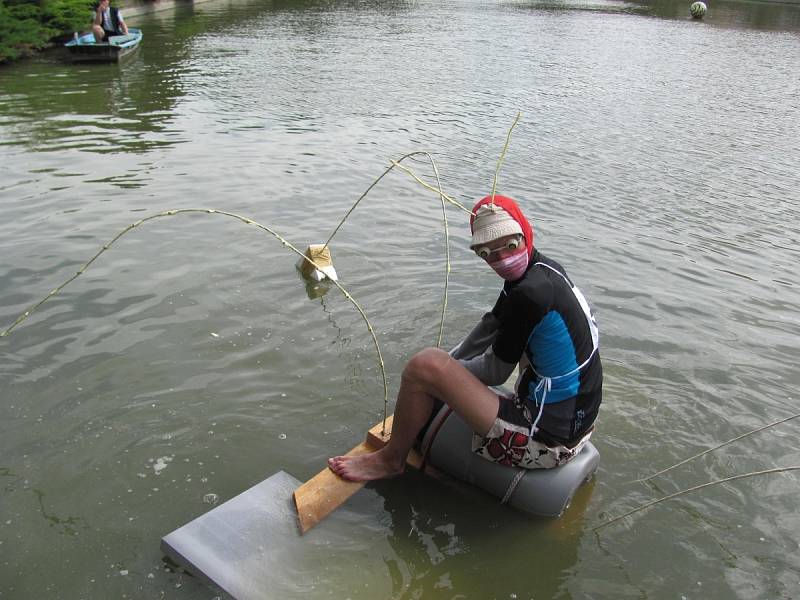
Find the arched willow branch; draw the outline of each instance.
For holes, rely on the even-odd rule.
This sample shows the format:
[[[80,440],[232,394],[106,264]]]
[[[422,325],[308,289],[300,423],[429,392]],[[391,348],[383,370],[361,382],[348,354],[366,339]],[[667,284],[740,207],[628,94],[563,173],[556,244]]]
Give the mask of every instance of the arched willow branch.
[[[355,209],[380,180],[396,167],[398,167],[412,175],[416,180],[435,192],[439,195],[442,208],[442,214],[445,237],[445,250],[446,256],[445,277],[441,316],[436,347],[440,347],[442,342],[449,287],[449,275],[451,271],[449,244],[449,228],[447,219],[445,202],[450,202],[469,213],[469,211],[454,199],[448,196],[443,192],[438,168],[432,156],[427,151],[416,151],[405,155],[397,160],[392,160],[390,166],[377,178],[373,182],[355,202],[337,225],[323,246],[328,246],[336,234]],[[401,161],[416,156],[424,156],[428,158],[435,175],[437,187],[433,188],[420,179],[409,169],[400,165]]]
[[[776,468],[741,474],[722,479],[709,482],[676,492],[663,497],[631,510],[623,514],[613,518],[593,528],[592,531],[596,531],[634,514],[644,510],[660,503],[677,497],[695,491],[719,484],[750,477],[761,475],[786,472],[789,471],[800,470],[800,466],[790,466],[788,467]]]
[[[500,169],[505,157],[510,141],[512,132],[521,117],[521,112],[518,112],[507,134],[506,141],[497,163],[493,183],[491,196],[493,202],[496,192],[496,187]]]
[[[165,211],[145,217],[131,224],[116,235],[112,240],[107,243],[89,260],[79,268],[75,274],[21,314],[9,327],[0,333],[0,337],[5,337],[49,299],[58,293],[65,287],[86,271],[86,269],[124,235],[148,221],[159,218],[185,213],[217,214],[233,218],[249,225],[253,225],[277,238],[282,244],[316,268],[318,266],[302,252],[273,230],[266,226],[246,217],[228,211],[206,208],[185,208]],[[336,281],[331,281],[355,307],[366,324],[374,344],[383,381],[384,395],[384,421],[386,417],[388,402],[388,386],[382,354],[373,328],[366,314],[359,304],[345,288]]]
[[[452,204],[468,214],[472,215],[472,211],[468,209],[455,199],[429,184],[417,176],[414,171],[401,164],[400,161],[392,160],[392,165],[390,168],[396,167],[407,173],[425,188],[438,194],[446,201],[451,204]]]
[[[391,165],[378,177],[374,180],[350,208],[333,231],[324,245],[326,248],[328,245],[350,215],[360,203],[377,184],[390,172],[396,167],[409,173],[420,183],[428,189],[439,194],[441,198],[463,210],[470,214],[472,213],[455,199],[443,193],[439,179],[438,170],[432,157],[427,151],[416,151],[407,154],[396,160],[391,160]],[[402,161],[412,157],[421,155],[425,156],[429,159],[436,175],[438,188],[434,188],[419,178],[409,169],[401,165]]]
[[[645,482],[664,474],[678,467],[704,455],[714,451],[722,447],[759,432],[790,420],[800,417],[800,413],[797,413],[766,425],[733,438],[686,459],[647,477],[635,481]]]
[[[450,271],[449,232],[446,214],[445,202],[452,204],[472,216],[472,212],[456,200],[443,192],[437,166],[429,152],[418,151],[404,155],[400,159],[391,161],[391,165],[369,186],[348,211],[326,241],[324,247],[328,245],[349,216],[358,205],[383,177],[396,167],[411,175],[415,180],[426,188],[438,194],[441,200],[445,235],[446,259],[445,286],[440,325],[437,341],[437,347],[441,345],[447,301],[449,278]],[[255,226],[271,234],[284,245],[316,268],[316,264],[281,236],[268,227],[241,215],[221,210],[205,208],[185,208],[165,211],[143,218],[124,229],[105,245],[71,277],[21,314],[9,327],[0,333],[0,338],[5,337],[50,298],[58,293],[81,274],[102,254],[124,235],[144,223],[153,219],[185,213],[200,213],[224,215]],[[336,281],[330,280],[356,308],[365,322],[374,344],[376,350],[384,387],[384,406],[383,433],[385,433],[388,404],[388,386],[382,354],[373,327],[362,308],[343,286]],[[431,163],[437,182],[436,189],[420,178],[410,169],[400,164],[404,159],[420,155],[426,156]],[[520,117],[519,111],[508,132],[503,150],[497,163],[492,190],[492,198],[495,194],[498,175],[510,142],[511,134]]]

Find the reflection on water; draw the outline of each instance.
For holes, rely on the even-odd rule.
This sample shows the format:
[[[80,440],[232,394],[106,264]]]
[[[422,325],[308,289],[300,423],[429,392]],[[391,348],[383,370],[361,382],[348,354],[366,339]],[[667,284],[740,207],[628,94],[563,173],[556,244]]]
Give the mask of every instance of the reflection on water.
[[[124,151],[143,152],[155,147],[176,142],[168,140],[171,111],[181,91],[160,72],[156,75],[150,70],[145,70],[140,57],[123,65],[98,65],[75,67],[65,70],[56,63],[42,61],[31,65],[37,71],[25,77],[4,77],[0,99],[7,124],[11,125],[10,136],[4,136],[3,145],[22,144],[30,151],[51,151],[80,150],[104,153]],[[15,65],[8,70],[19,70],[21,66]]]
[[[202,13],[196,16],[192,3],[177,6],[174,16],[183,25],[169,30],[148,29],[146,44],[120,64],[65,65],[68,56],[60,49],[21,65],[12,65],[0,73],[0,101],[4,124],[14,126],[3,138],[0,145],[23,144],[32,151],[49,151],[78,150],[101,153],[131,152],[140,153],[183,142],[180,131],[171,128],[175,105],[185,93],[183,86],[184,64],[189,54],[194,36],[207,31],[208,19]]]
[[[797,597],[796,477],[789,475],[704,489],[593,534],[598,521],[704,480],[800,462],[793,421],[723,448],[644,486],[636,479],[796,410],[798,338],[800,108],[797,103],[798,5],[714,1],[704,21],[691,21],[687,2],[551,1],[353,2],[236,0],[203,2],[137,18],[146,41],[124,65],[70,66],[58,51],[0,69],[0,324],[2,328],[73,273],[118,232],[138,219],[172,208],[216,207],[247,216],[276,230],[296,246],[322,242],[358,197],[394,159],[416,149],[433,151],[445,191],[467,205],[488,191],[510,122],[521,110],[497,188],[520,199],[534,222],[541,250],[564,264],[593,303],[602,331],[606,396],[594,442],[601,454],[600,470],[560,521],[534,520],[501,507],[480,492],[414,475],[370,486],[349,500],[339,518],[296,543],[274,570],[275,588],[318,597],[679,597]],[[304,283],[294,267],[297,258],[272,237],[247,225],[203,214],[150,221],[122,240],[0,343],[0,596],[17,598],[213,597],[201,581],[163,566],[159,537],[282,469],[303,480],[322,469],[327,455],[352,447],[383,414],[382,384],[371,339],[360,316],[338,289]],[[444,266],[440,200],[402,173],[392,172],[375,187],[338,234],[332,248],[342,282],[364,308],[379,339],[393,396],[406,358],[438,337]],[[456,210],[449,212],[452,267],[443,346],[455,344],[496,297],[498,281],[468,250],[468,227]],[[432,182],[427,166],[413,169]]]
[[[79,534],[79,528],[86,527],[81,517],[60,517],[54,514],[49,513],[45,505],[45,495],[42,491],[34,489],[33,491],[37,498],[41,514],[59,534],[62,534],[74,536]]]
[[[525,598],[531,595],[531,581],[536,581],[536,596],[555,598],[564,590],[560,578],[552,575],[567,573],[576,566],[586,510],[593,486],[592,482],[582,487],[563,516],[557,520],[530,517],[506,510],[497,504],[496,498],[449,478],[439,480],[413,473],[400,480],[379,483],[378,490],[394,526],[388,540],[393,552],[384,559],[392,581],[392,598],[409,598],[445,596],[461,593],[478,598]],[[453,510],[452,497],[459,497],[463,504],[457,512]],[[482,556],[481,565],[475,564],[475,555]],[[525,577],[520,576],[520,565],[524,564]]]
[[[770,2],[742,2],[731,0],[721,0],[713,3],[708,3],[709,11],[704,19],[699,22],[721,27],[731,27],[761,30],[796,31],[800,26],[800,6],[796,3]],[[642,4],[647,9],[647,13],[660,18],[689,19],[689,3],[672,0],[644,0]]]
[[[664,19],[672,19],[725,28],[742,28],[760,30],[797,31],[800,27],[800,5],[796,2],[742,2],[734,0],[722,0],[707,4],[710,8],[703,20],[693,20],[690,15],[689,7],[692,3],[679,0],[562,0],[558,1],[538,0],[510,0],[508,4],[522,10],[534,10],[560,12],[567,11],[614,13],[656,17]]]

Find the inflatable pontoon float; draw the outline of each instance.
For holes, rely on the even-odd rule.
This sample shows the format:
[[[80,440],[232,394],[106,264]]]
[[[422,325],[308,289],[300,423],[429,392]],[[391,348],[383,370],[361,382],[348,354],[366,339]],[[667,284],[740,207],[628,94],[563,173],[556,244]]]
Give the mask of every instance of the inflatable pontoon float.
[[[444,406],[430,424],[422,442],[422,452],[427,463],[445,474],[480,488],[516,508],[535,515],[551,517],[560,516],[567,508],[576,490],[593,475],[599,463],[599,453],[591,442],[587,442],[579,453],[565,465],[551,469],[537,469],[531,470],[505,466],[484,459],[471,451],[472,431],[460,417]]]

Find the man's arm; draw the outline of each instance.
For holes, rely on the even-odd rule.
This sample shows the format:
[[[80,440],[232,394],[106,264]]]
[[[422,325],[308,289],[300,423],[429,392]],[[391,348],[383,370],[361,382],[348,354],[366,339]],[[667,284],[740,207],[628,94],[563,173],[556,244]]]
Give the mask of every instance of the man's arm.
[[[484,314],[480,321],[462,341],[449,352],[452,357],[460,360],[472,358],[481,354],[491,345],[497,336],[499,323],[498,319],[490,312]]]
[[[500,385],[506,382],[513,372],[517,363],[509,363],[502,360],[495,355],[490,346],[486,351],[479,355],[469,359],[462,359],[458,361],[483,383],[488,386],[493,386]]]
[[[102,26],[103,22],[102,11],[99,5],[98,5],[95,11],[95,16],[94,23],[92,24]]]
[[[128,29],[127,25],[123,19],[121,11],[119,11],[118,14],[118,21],[121,32],[126,35],[128,34]]]

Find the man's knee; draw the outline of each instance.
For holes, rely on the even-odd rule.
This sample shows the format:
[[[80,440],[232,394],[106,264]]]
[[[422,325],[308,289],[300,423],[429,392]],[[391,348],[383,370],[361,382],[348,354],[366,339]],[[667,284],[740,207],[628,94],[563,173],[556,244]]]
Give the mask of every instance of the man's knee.
[[[422,350],[415,354],[408,362],[403,372],[403,378],[421,383],[433,383],[441,381],[448,363],[451,359],[448,353],[438,348],[429,347]]]

